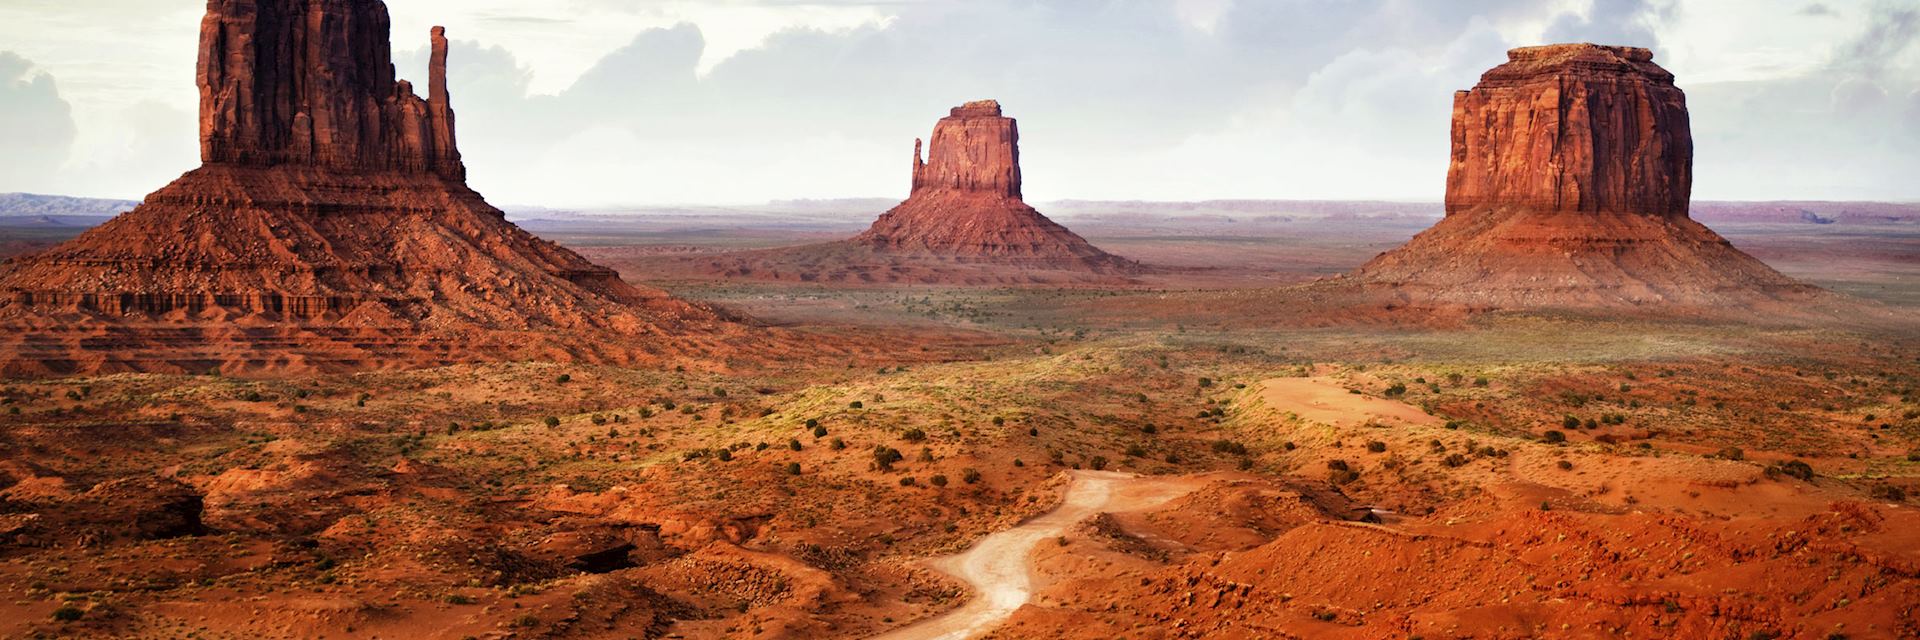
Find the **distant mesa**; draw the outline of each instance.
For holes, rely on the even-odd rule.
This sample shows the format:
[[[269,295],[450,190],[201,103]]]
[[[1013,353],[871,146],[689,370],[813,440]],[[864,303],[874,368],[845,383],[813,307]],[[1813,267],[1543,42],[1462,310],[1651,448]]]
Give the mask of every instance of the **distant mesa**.
[[[783,249],[743,252],[661,261],[648,267],[689,271],[708,277],[820,282],[952,284],[1036,284],[1123,283],[1144,270],[1140,264],[1106,253],[1024,203],[1018,127],[995,100],[983,100],[956,107],[937,124],[930,144],[915,143],[910,197],[880,217],[868,230],[847,241]]]
[[[212,0],[202,24],[199,54],[201,166],[147,197],[140,206],[63,245],[0,266],[0,372],[19,375],[144,371],[182,372],[317,371],[401,367],[515,358],[640,362],[700,352],[739,327],[712,311],[629,285],[610,270],[519,229],[466,185],[446,78],[448,44],[443,29],[433,29],[429,85],[424,99],[393,72],[387,7],[380,0]]]
[[[1373,259],[1354,275],[1372,289],[1389,292],[1411,306],[1448,305],[1479,309],[1664,307],[1734,308],[1815,298],[1824,292],[1790,279],[1730,245],[1723,237],[1689,218],[1694,150],[1685,95],[1647,49],[1581,43],[1514,49],[1508,62],[1486,73],[1476,88],[1455,95],[1445,219],[1403,246]]]

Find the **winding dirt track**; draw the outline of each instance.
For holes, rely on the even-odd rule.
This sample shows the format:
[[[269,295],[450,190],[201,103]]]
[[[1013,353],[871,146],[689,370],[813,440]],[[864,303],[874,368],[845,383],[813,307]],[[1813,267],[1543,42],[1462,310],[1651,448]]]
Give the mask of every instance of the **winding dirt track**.
[[[874,638],[878,640],[962,640],[975,637],[997,627],[1032,597],[1033,575],[1028,558],[1041,541],[1061,536],[1077,524],[1101,512],[1113,513],[1145,510],[1170,501],[1196,489],[1201,483],[1193,478],[1156,478],[1109,472],[1075,471],[1061,507],[1007,531],[989,535],[967,551],[933,561],[933,567],[968,582],[977,595],[959,609]]]

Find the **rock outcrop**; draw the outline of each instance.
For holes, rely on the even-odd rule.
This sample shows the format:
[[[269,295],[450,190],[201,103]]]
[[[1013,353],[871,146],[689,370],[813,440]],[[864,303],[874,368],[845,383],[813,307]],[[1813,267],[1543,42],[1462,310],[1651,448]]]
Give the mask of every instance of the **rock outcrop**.
[[[1023,201],[1017,121],[1004,116],[997,101],[976,101],[955,108],[937,124],[923,162],[921,142],[916,140],[910,198],[880,217],[870,229],[852,239],[853,243],[886,252],[922,254],[960,260],[995,262],[1027,267],[1118,274],[1135,270],[1137,265],[1101,251],[1073,232],[1045,217]]]
[[[908,199],[880,216],[869,229],[849,240],[788,248],[654,259],[640,262],[650,272],[678,277],[862,284],[1029,285],[1125,284],[1149,269],[1103,251],[1023,202],[1017,121],[1004,115],[997,101],[986,100],[958,106],[937,124],[929,146],[916,139],[912,164],[912,188]]]
[[[432,31],[431,78],[425,100],[394,76],[389,50],[387,10],[380,0],[211,0],[203,25],[199,69],[203,166],[149,196],[139,207],[65,244],[0,266],[0,372],[29,375],[126,371],[319,371],[435,365],[454,362],[524,358],[643,362],[680,355],[697,356],[744,329],[711,311],[628,285],[613,272],[515,226],[465,183],[445,74],[448,45],[443,29]]]
[[[1456,93],[1445,219],[1403,246],[1362,266],[1356,278],[1416,306],[1449,305],[1482,308],[1740,307],[1819,295],[1819,290],[1796,282],[1731,246],[1724,238],[1689,218],[1693,149],[1685,95],[1647,49],[1581,44],[1515,49],[1507,63],[1487,72],[1473,90]]]

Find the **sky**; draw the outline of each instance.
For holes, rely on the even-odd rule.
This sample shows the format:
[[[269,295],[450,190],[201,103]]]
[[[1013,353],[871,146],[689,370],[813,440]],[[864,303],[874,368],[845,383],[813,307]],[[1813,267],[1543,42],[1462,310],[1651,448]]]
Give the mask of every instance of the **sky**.
[[[1439,199],[1444,191],[1452,92],[1470,87],[1512,47],[1573,40],[1652,47],[1689,96],[1696,147],[1696,199],[1920,200],[1920,0],[389,0],[399,73],[423,85],[428,30],[444,24],[454,41],[449,74],[461,145],[475,187],[501,205],[571,207],[671,204],[746,204],[784,199],[905,196],[913,145],[951,107],[974,99],[997,98],[1020,123],[1028,199]],[[136,199],[198,164],[194,67],[202,0],[0,0],[0,190]]]

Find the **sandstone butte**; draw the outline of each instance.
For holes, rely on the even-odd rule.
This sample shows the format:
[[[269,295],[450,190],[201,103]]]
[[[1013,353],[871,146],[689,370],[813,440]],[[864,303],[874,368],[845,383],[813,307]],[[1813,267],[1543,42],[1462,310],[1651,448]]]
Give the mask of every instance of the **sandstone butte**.
[[[915,140],[910,196],[880,217],[868,230],[848,240],[805,246],[648,261],[642,264],[652,272],[735,279],[863,284],[1012,285],[1128,284],[1145,267],[1105,252],[1024,203],[1017,121],[1004,115],[998,102],[986,99],[956,107],[937,124],[930,145]]]
[[[1741,308],[1822,297],[1821,291],[1780,274],[1689,217],[1693,147],[1685,95],[1647,49],[1586,44],[1565,44],[1514,49],[1506,63],[1488,71],[1474,89],[1455,93],[1445,219],[1401,247],[1371,260],[1354,275],[1371,289],[1389,292],[1411,306],[1462,306],[1475,309],[1558,308]]]
[[[147,197],[140,206],[74,240],[0,266],[0,374],[25,375],[143,371],[301,372],[404,367],[518,358],[644,362],[710,353],[745,331],[718,313],[624,283],[615,273],[515,226],[466,184],[446,78],[448,45],[443,28],[433,29],[429,87],[424,99],[392,67],[387,6],[379,0],[211,0],[201,29],[198,72],[202,166]]]
[[[1055,269],[1123,273],[1136,269],[1136,265],[1098,249],[1073,232],[1051,220],[1024,202],[1017,121],[1003,115],[999,102],[985,99],[956,107],[937,124],[924,161],[922,141],[915,141],[910,198],[881,216],[869,229],[851,240],[883,252],[925,254],[968,260]]]

